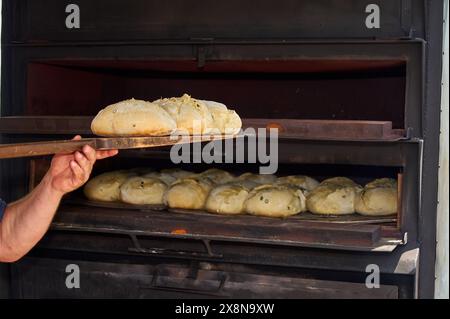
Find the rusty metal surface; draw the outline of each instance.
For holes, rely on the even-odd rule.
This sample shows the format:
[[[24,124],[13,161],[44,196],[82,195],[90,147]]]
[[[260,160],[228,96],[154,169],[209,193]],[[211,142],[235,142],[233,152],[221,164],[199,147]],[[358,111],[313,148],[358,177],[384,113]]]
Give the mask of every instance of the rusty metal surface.
[[[250,128],[277,128],[280,138],[310,139],[313,140],[347,140],[362,141],[366,140],[393,141],[407,138],[407,131],[400,129],[393,129],[391,121],[327,120],[283,119],[265,119],[243,118],[243,129]],[[15,134],[75,134],[92,135],[90,128],[90,123],[94,117],[88,116],[15,116],[11,117],[0,117],[0,133]]]
[[[148,204],[142,205],[138,205],[130,204],[122,202],[111,202],[97,201],[85,199],[78,196],[69,196],[63,200],[65,203],[79,205],[84,205],[88,207],[100,207],[114,209],[137,210],[163,210],[167,207],[163,205],[156,205],[158,204],[152,205]]]
[[[135,210],[113,209],[65,204],[61,206],[52,226],[53,229],[66,230],[74,230],[104,233],[119,233],[131,235],[149,235],[176,238],[234,241],[296,246],[332,248],[336,247],[353,249],[372,250],[382,242],[382,227],[378,224],[341,223],[296,219],[256,218],[252,216],[220,216],[209,214],[171,214],[166,211],[151,210],[139,211]]]
[[[383,216],[365,216],[357,214],[341,215],[319,215],[306,212],[284,218],[276,218],[256,216],[246,215],[241,215],[229,216],[211,213],[204,210],[193,210],[169,208],[164,205],[138,205],[119,202],[109,202],[95,201],[84,198],[79,194],[66,197],[64,203],[75,205],[81,205],[89,207],[97,207],[121,210],[143,211],[164,210],[168,213],[183,214],[187,214],[200,217],[201,218],[205,215],[215,216],[218,218],[234,218],[241,219],[244,217],[243,221],[250,221],[253,219],[258,219],[287,220],[292,222],[301,221],[309,221],[342,224],[392,224],[397,222],[397,215]]]
[[[93,135],[90,127],[93,117],[91,116],[12,116],[8,117],[0,117],[0,133],[19,134],[72,134]]]
[[[372,216],[364,216],[356,214],[342,215],[319,215],[308,212],[302,212],[300,214],[284,218],[276,218],[256,216],[238,215],[232,217],[237,218],[241,218],[245,216],[251,219],[267,218],[271,219],[280,220],[284,220],[292,222],[303,221],[312,221],[322,223],[345,224],[378,224],[391,223],[396,222],[397,219],[395,215],[387,216],[380,216],[376,217]],[[177,209],[169,208],[168,211],[170,212],[182,214],[191,214],[199,216],[206,214],[219,217],[218,218],[224,217],[226,218],[231,216],[220,215],[211,213],[201,210],[195,210]]]
[[[285,138],[311,139],[340,140],[396,140],[405,138],[407,133],[403,130],[394,130],[390,121],[368,121],[346,120],[314,120],[292,119],[243,119],[243,127],[266,128],[277,128],[279,132],[280,137]]]

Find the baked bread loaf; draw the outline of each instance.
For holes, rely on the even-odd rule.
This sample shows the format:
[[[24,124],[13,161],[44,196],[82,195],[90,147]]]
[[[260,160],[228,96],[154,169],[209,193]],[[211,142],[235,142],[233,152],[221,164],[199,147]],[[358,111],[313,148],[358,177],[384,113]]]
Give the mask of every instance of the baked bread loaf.
[[[299,213],[305,210],[306,206],[305,201],[305,197],[302,190],[300,188],[286,185],[261,185],[251,190],[244,204],[244,209],[246,213],[253,215],[272,217],[288,217]]]
[[[355,205],[356,212],[363,215],[372,216],[382,216],[396,214],[397,210],[398,192],[396,180],[388,178],[383,178],[381,179],[377,179],[367,184],[364,188],[362,192],[360,192],[356,198]]]
[[[163,174],[167,174],[172,176],[177,179],[182,178],[184,178],[195,174],[195,173],[188,171],[183,170],[178,168],[171,168],[169,169],[163,169],[160,171],[162,175]]]
[[[344,186],[348,186],[357,187],[361,188],[361,186],[349,178],[345,177],[332,177],[334,178],[329,178],[324,180],[320,183],[321,185],[328,184],[332,184]]]
[[[120,200],[120,187],[128,178],[137,175],[131,172],[123,170],[114,171],[101,174],[95,177],[88,181],[83,190],[86,197],[91,200],[111,202],[118,201]]]
[[[177,168],[173,168],[171,169],[163,169],[159,172],[154,172],[143,175],[146,177],[150,177],[157,178],[161,180],[167,185],[169,186],[177,180],[181,178],[184,178],[189,176],[194,175],[194,173],[186,171]]]
[[[160,106],[164,110],[175,120],[178,134],[192,135],[205,134],[209,133],[214,127],[214,123],[211,112],[203,101],[195,99],[185,93],[184,95],[180,97],[164,98],[156,100],[153,103]]]
[[[120,187],[120,197],[121,201],[131,204],[144,205],[159,205],[163,204],[163,196],[168,186],[164,182],[159,179],[148,177],[136,176],[127,179]]]
[[[94,134],[102,136],[135,136],[168,135],[178,127],[175,120],[162,108],[157,104],[141,100],[130,99],[114,104],[108,106],[100,111],[91,123],[91,129]]]
[[[251,188],[247,186],[251,185],[236,182],[220,185],[211,190],[207,199],[205,208],[208,212],[227,215],[235,215],[244,213],[244,203],[248,195]]]
[[[140,176],[155,172],[154,171],[154,169],[146,167],[135,167],[137,168],[127,169],[126,171],[139,176]]]
[[[208,178],[214,183],[217,184],[223,184],[228,183],[234,180],[236,178],[232,174],[226,171],[220,169],[214,168],[205,171],[197,175]]]
[[[327,215],[340,215],[351,214],[355,212],[355,200],[363,188],[348,178],[337,177],[337,178],[328,179],[324,181],[307,195],[307,200],[306,202],[307,208],[311,213]]]
[[[292,175],[290,176],[278,177],[275,183],[278,185],[293,185],[302,189],[307,192],[309,192],[316,188],[319,184],[320,183],[316,180],[310,177],[301,175]]]
[[[259,184],[271,184],[275,182],[277,178],[275,175],[267,174],[257,174],[251,173],[247,172],[249,173],[244,173],[237,177],[236,180],[239,181],[250,181]]]
[[[166,173],[156,172],[153,172],[143,175],[143,177],[150,178],[156,178],[160,180],[166,184],[168,186],[169,186],[177,180],[177,178],[171,175]]]
[[[172,208],[189,209],[203,209],[207,198],[210,191],[213,187],[213,183],[209,178],[198,176],[191,176],[191,177],[180,179],[170,185],[164,196],[164,203]]]
[[[218,133],[223,134],[228,134],[230,135],[237,134],[240,130],[242,126],[242,122],[238,114],[233,110],[229,110],[224,104],[213,101],[202,100],[207,106],[212,115],[214,128],[218,130],[217,134]]]

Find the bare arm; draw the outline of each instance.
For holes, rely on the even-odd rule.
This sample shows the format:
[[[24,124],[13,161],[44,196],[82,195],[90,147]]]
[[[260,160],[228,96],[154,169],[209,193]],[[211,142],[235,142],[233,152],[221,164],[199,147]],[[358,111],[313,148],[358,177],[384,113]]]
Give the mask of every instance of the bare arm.
[[[55,155],[53,159],[49,170],[40,183],[33,191],[23,198],[7,206],[4,216],[0,224],[0,262],[13,262],[19,259],[27,253],[43,236],[47,230],[56,212],[61,199],[63,195],[76,189],[83,185],[88,179],[96,160],[116,155],[117,151],[96,151],[89,146],[85,146],[82,151],[71,154],[59,155]],[[78,135],[75,139],[81,139]]]

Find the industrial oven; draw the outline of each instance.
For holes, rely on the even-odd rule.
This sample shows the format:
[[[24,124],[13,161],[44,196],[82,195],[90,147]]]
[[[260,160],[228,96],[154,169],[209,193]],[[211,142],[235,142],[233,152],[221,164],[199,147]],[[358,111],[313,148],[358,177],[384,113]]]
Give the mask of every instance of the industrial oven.
[[[131,97],[149,100],[188,93],[196,97],[220,101],[236,109],[243,119],[244,127],[279,128],[278,174],[305,174],[321,179],[332,176],[348,176],[361,183],[380,177],[390,177],[398,180],[399,206],[397,214],[388,218],[339,217],[319,218],[308,214],[282,219],[247,216],[230,217],[199,213],[184,214],[163,210],[137,210],[110,203],[102,207],[90,205],[76,192],[63,200],[47,235],[26,257],[16,263],[3,267],[1,280],[9,286],[9,296],[14,298],[71,297],[142,298],[181,297],[272,298],[408,298],[433,296],[434,277],[442,27],[442,1],[403,0],[370,2],[361,0],[341,1],[212,1],[76,0],[11,1],[3,1],[1,144],[71,138],[74,134],[91,135],[89,126],[93,116],[104,106]],[[49,164],[50,157],[0,160],[0,196],[11,201],[23,196],[39,181]],[[123,150],[119,156],[96,164],[94,175],[111,169],[141,166],[165,168],[174,166],[169,159],[170,148]],[[68,264],[77,264],[81,271],[81,288],[68,290],[64,284]],[[231,164],[213,164],[236,173],[256,170],[257,165],[251,163]],[[380,271],[380,288],[368,289],[364,283],[374,264]],[[195,171],[207,168],[211,163],[177,165]],[[70,15],[77,11],[79,20]]]

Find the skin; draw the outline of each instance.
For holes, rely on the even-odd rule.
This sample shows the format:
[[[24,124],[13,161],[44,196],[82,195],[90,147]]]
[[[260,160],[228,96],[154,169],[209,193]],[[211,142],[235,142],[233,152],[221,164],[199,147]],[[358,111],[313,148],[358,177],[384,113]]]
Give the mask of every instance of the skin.
[[[40,183],[27,195],[21,199],[8,205],[0,225],[0,262],[14,262],[18,260],[31,250],[31,249],[44,235],[48,229],[60,203],[62,196],[77,189],[87,182],[92,171],[93,166],[96,160],[102,159],[116,155],[118,150],[96,151],[88,145],[83,147],[82,151],[69,154],[58,154],[53,157],[50,168]],[[79,136],[75,136],[75,141],[82,138]]]

